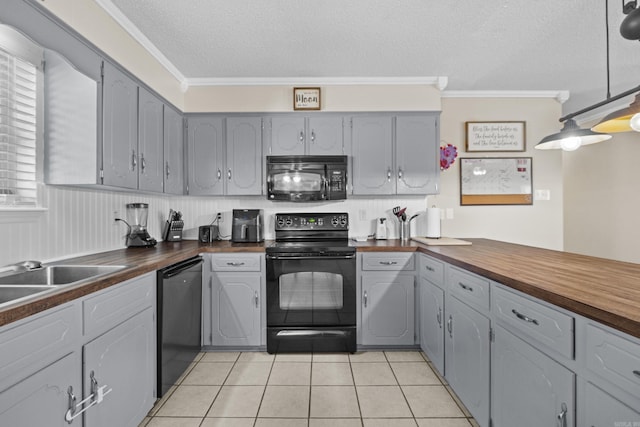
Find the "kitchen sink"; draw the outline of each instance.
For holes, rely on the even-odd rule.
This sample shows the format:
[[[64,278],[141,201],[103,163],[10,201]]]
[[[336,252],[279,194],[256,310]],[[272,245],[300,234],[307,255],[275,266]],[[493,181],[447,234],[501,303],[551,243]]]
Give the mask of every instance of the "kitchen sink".
[[[22,298],[52,289],[50,286],[39,286],[17,285],[0,285],[0,305],[5,303],[14,301],[18,300]]]
[[[39,285],[56,286],[67,285],[84,280],[96,278],[103,275],[113,273],[126,267],[121,265],[115,266],[79,265],[51,265],[32,270],[18,272],[0,277],[0,285]]]

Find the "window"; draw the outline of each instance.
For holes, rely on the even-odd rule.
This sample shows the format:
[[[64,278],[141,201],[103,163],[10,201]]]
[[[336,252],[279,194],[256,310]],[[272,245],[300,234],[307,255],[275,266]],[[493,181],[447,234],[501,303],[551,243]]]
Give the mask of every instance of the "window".
[[[38,49],[16,32],[5,27],[0,30],[0,206],[11,207],[34,207],[37,203],[36,161],[38,83],[38,70],[35,64],[40,65],[38,58]]]

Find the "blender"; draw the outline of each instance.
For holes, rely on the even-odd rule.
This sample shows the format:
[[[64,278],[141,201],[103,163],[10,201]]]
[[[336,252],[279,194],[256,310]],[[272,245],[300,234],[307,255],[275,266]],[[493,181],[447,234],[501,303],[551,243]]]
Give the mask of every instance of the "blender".
[[[124,222],[128,227],[128,232],[126,238],[126,243],[127,247],[148,247],[155,246],[157,242],[156,239],[152,238],[147,231],[148,205],[147,203],[131,203],[126,204],[127,216],[128,221],[118,218],[116,220]]]

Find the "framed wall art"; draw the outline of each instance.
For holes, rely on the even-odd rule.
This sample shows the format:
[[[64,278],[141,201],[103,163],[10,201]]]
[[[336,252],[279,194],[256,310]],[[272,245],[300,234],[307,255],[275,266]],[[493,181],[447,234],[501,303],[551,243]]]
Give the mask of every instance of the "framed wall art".
[[[314,87],[312,88],[293,88],[293,110],[321,110],[321,89],[318,87]]]
[[[532,157],[506,158],[460,158],[460,205],[533,205],[532,164]]]
[[[522,121],[499,121],[494,122],[465,122],[466,152],[524,152],[526,149],[525,144],[526,122]]]

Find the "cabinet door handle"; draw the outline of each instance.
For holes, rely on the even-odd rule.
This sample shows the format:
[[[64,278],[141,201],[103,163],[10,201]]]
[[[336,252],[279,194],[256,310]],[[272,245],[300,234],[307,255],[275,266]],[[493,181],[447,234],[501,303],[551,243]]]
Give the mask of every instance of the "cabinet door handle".
[[[237,267],[245,265],[245,263],[243,262],[227,262],[227,264],[228,266]]]
[[[561,405],[561,413],[557,415],[557,427],[567,427],[567,417],[568,409],[566,403],[563,402]]]
[[[436,317],[437,319],[438,324],[440,329],[442,329],[442,308],[440,307],[438,307],[438,312]]]
[[[254,295],[254,299],[256,308],[259,308],[259,298],[258,291],[255,291]]]
[[[470,292],[473,292],[473,288],[469,286],[462,283],[463,282],[458,282],[459,286],[463,289]]]
[[[311,138],[310,138],[312,143],[314,143],[316,138],[315,132],[316,131],[312,129],[311,134]]]
[[[633,373],[636,377],[640,378],[640,370],[634,370]]]
[[[398,263],[395,261],[379,261],[379,264],[384,265],[390,266],[391,265],[395,265]]]
[[[228,178],[230,181],[232,176],[231,170],[232,169],[228,169],[228,174],[227,172]]]
[[[390,182],[391,182],[392,173],[391,168],[388,168],[387,173],[387,181]]]
[[[300,143],[303,143],[304,141],[304,132],[302,131],[300,131],[299,135],[299,139]]]
[[[363,303],[365,308],[367,307],[368,297],[367,291],[364,291],[363,298]]]
[[[512,313],[519,319],[529,323],[531,323],[535,325],[539,325],[539,323],[536,319],[532,318],[529,317],[518,312],[517,310],[513,309],[512,308]]]
[[[217,172],[217,179],[220,180],[221,178],[221,176],[222,174],[220,169],[218,169]]]
[[[132,171],[135,171],[137,164],[137,158],[135,150],[132,150],[132,161],[131,163],[132,167]]]
[[[435,269],[429,266],[425,266],[425,269],[431,272],[435,272]]]
[[[171,171],[170,170],[169,162],[167,160],[166,165],[166,178],[168,179],[170,175]]]
[[[141,156],[140,163],[141,169],[141,171],[143,174],[146,167],[146,163],[143,152],[139,155]]]
[[[400,181],[403,177],[403,173],[401,168],[399,166],[398,171],[398,178]]]
[[[452,338],[453,326],[453,320],[451,314],[447,322],[447,329],[449,333],[450,338]]]

